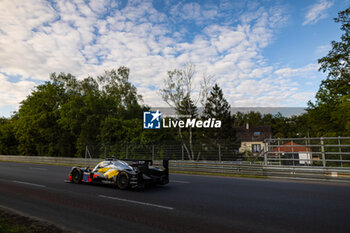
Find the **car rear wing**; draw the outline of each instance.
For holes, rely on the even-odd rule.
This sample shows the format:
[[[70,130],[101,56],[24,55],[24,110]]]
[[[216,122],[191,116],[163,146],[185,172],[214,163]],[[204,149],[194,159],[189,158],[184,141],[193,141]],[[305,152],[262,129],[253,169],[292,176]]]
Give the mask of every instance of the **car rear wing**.
[[[147,163],[151,165],[152,165],[153,161],[152,163],[152,160],[136,159],[132,159],[118,158],[113,157],[109,158],[106,158],[107,161],[119,160],[124,161],[128,161],[136,163],[134,164],[140,163],[138,164],[143,164]]]
[[[130,159],[123,159],[123,161],[130,162],[132,162],[128,164],[132,166],[144,166],[148,168],[149,166],[153,165],[153,161],[151,160],[146,160]],[[165,170],[168,171],[169,169],[169,159],[163,159],[163,160],[162,164]]]
[[[122,159],[111,157],[113,158],[107,158],[106,160],[112,161],[115,160],[121,160],[127,162],[131,166],[146,166],[147,168],[152,165],[153,165],[153,160],[139,159]],[[169,159],[163,159],[163,165],[164,169],[168,170],[169,168]]]

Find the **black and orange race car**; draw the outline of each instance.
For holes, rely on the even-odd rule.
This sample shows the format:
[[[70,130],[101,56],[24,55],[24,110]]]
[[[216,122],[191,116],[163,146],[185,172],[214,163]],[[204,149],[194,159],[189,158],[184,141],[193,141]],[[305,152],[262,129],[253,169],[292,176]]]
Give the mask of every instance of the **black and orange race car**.
[[[69,174],[69,180],[74,183],[111,183],[116,184],[119,189],[138,188],[142,188],[149,184],[158,184],[163,185],[169,183],[169,177],[168,160],[163,160],[163,167],[156,167],[152,166],[152,160],[133,160],[131,159],[123,160],[112,158],[103,161],[97,164],[94,169],[79,167],[72,167],[72,168]]]

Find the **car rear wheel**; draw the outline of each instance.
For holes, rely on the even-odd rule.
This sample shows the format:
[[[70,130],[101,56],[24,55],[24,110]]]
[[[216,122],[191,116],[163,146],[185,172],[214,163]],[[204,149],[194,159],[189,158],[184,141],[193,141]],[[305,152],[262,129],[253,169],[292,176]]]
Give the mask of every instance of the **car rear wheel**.
[[[117,181],[116,182],[119,189],[124,190],[128,188],[129,184],[129,178],[126,172],[122,172],[118,174]]]
[[[72,176],[72,182],[76,184],[81,183],[82,176],[81,173],[81,171],[76,169],[74,171],[73,169]]]

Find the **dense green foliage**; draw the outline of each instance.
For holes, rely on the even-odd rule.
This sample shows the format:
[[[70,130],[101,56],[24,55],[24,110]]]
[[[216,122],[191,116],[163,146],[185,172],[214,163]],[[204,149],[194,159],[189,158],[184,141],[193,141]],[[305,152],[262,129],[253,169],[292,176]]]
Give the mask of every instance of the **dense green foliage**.
[[[327,55],[318,61],[321,66],[320,70],[328,73],[327,79],[322,82],[316,96],[316,103],[309,102],[308,115],[309,122],[312,127],[313,134],[320,136],[349,136],[350,128],[350,7],[344,11],[338,13],[338,18],[333,19],[338,23],[341,23],[341,29],[344,33],[341,37],[341,42],[332,41],[332,48]]]
[[[0,153],[3,154],[10,155],[14,155],[18,154],[18,148],[17,150],[18,142],[15,136],[14,123],[14,119],[12,119],[0,118]]]
[[[137,95],[136,88],[128,82],[129,68],[121,67],[117,70],[108,71],[96,79],[89,77],[80,81],[70,74],[51,74],[50,81],[38,86],[21,104],[18,112],[10,119],[1,119],[0,126],[0,153],[5,154],[20,154],[46,156],[82,156],[86,145],[90,144],[137,141],[151,141],[158,136],[142,131],[141,113],[149,108],[141,104],[141,96]]]

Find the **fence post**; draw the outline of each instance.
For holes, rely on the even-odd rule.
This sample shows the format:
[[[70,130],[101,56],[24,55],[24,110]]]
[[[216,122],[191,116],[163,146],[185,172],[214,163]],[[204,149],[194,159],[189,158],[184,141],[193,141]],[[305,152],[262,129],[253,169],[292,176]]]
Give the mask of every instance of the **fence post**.
[[[324,144],[323,137],[320,138],[321,145],[322,159],[323,163],[323,167],[326,167],[326,160],[325,155]]]
[[[85,156],[86,166],[89,166],[89,162],[88,162],[87,158],[88,154],[91,160],[92,159],[91,155],[88,149],[88,145],[86,144]]]
[[[88,148],[88,146],[86,143],[85,157],[86,160],[87,156],[91,157],[89,158],[92,159],[92,158]]]
[[[295,166],[295,162],[294,151],[294,143],[292,139],[291,142],[292,148],[291,146],[292,150],[292,160],[293,166]]]
[[[279,161],[279,165],[282,165],[281,159],[280,146],[280,140],[278,137],[278,151]]]
[[[341,145],[340,140],[340,136],[338,136],[338,140],[339,152],[341,163],[341,167],[343,167],[342,154]]]
[[[265,140],[264,153],[264,165],[267,166],[267,157],[268,147],[267,149],[268,144]]]
[[[184,144],[182,142],[182,160],[184,160]]]
[[[218,144],[219,156],[219,162],[221,162],[221,146],[222,145]]]

